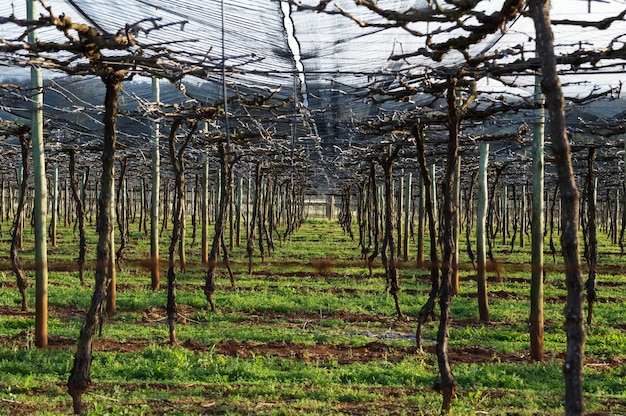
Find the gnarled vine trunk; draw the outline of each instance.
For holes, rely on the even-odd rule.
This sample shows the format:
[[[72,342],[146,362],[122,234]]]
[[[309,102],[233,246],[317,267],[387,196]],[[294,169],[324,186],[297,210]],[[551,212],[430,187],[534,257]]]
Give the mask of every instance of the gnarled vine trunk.
[[[19,136],[21,148],[22,178],[20,185],[20,192],[17,209],[15,215],[12,228],[12,237],[10,251],[12,269],[16,277],[16,281],[21,297],[21,311],[28,311],[27,279],[23,268],[20,263],[19,254],[21,247],[23,228],[26,197],[26,193],[28,185],[28,178],[29,166],[28,162],[29,142],[26,137],[26,133]]]
[[[375,161],[371,160],[370,163],[370,196],[372,203],[372,212],[370,217],[371,231],[371,239],[374,245],[372,252],[367,258],[367,264],[369,271],[369,276],[372,277],[373,273],[372,267],[373,263],[379,252],[379,206],[377,190]]]
[[[180,245],[183,236],[184,218],[185,190],[184,167],[184,152],[192,137],[197,127],[197,121],[190,124],[185,140],[178,150],[176,144],[177,132],[182,125],[183,120],[178,118],[173,121],[171,128],[168,141],[169,145],[169,153],[174,175],[175,187],[174,203],[172,215],[172,225],[173,225],[168,254],[168,270],[167,274],[168,284],[167,306],[166,307],[168,319],[170,344],[174,344],[177,342],[176,331],[176,323],[178,311],[176,299],[176,250]]]
[[[388,153],[378,160],[383,169],[384,175],[384,198],[385,202],[383,248],[382,249],[382,261],[385,268],[386,276],[386,281],[389,288],[389,292],[393,297],[398,319],[402,319],[403,315],[399,299],[398,260],[398,256],[394,240],[393,231],[394,227],[393,214],[393,172],[392,168],[401,148],[399,145],[393,151],[389,148]]]
[[[116,125],[118,109],[118,93],[125,75],[125,71],[111,71],[102,77],[106,87],[102,162],[101,191],[99,199],[99,238],[97,248],[97,257],[95,273],[95,285],[91,303],[81,330],[74,359],[74,363],[68,381],[68,392],[73,400],[73,407],[76,414],[83,413],[82,395],[89,389],[91,382],[92,343],[96,328],[100,325],[104,308],[112,278],[111,262],[112,256],[111,232],[114,226],[111,205],[114,177],[113,173],[116,141]]]
[[[226,217],[228,206],[230,202],[231,188],[229,184],[232,178],[230,171],[232,168],[231,162],[227,158],[226,143],[220,143],[219,150],[221,173],[221,197],[219,203],[218,212],[215,225],[215,232],[208,260],[208,267],[205,278],[205,285],[204,290],[206,298],[210,305],[211,311],[216,311],[216,306],[213,298],[213,294],[215,290],[215,273],[217,265],[218,251],[221,243],[222,249],[226,251],[226,245],[222,243],[226,224]]]
[[[437,237],[436,224],[434,216],[432,196],[431,194],[432,180],[427,165],[425,155],[425,148],[424,125],[415,125],[413,128],[413,134],[416,138],[417,156],[423,185],[422,189],[423,193],[422,197],[425,203],[424,208],[428,222],[430,238],[430,249],[429,253],[430,261],[430,269],[431,287],[428,298],[420,310],[418,316],[418,320],[416,332],[416,345],[418,350],[422,350],[422,331],[424,323],[432,316],[439,291],[439,261],[437,249]]]
[[[549,15],[549,3],[545,0],[528,0],[530,14],[533,19],[536,31],[537,53],[541,60],[542,78],[542,87],[550,117],[550,133],[562,204],[561,218],[562,224],[561,243],[565,266],[565,281],[567,289],[567,298],[565,310],[565,320],[567,340],[567,349],[563,370],[565,382],[565,415],[583,415],[585,410],[582,383],[585,334],[583,311],[583,283],[580,266],[578,232],[579,214],[579,194],[575,181],[571,158],[571,151],[565,126],[564,101],[560,81],[557,73],[552,30]]]
[[[587,261],[589,270],[587,279],[585,283],[585,287],[587,294],[587,325],[591,326],[593,319],[593,309],[596,298],[596,281],[597,259],[597,233],[596,214],[597,210],[596,203],[596,179],[594,174],[595,156],[595,149],[590,147],[587,161],[588,168],[587,185],[587,201],[588,205],[587,214]]]
[[[254,248],[254,241],[256,237],[256,224],[259,220],[260,202],[261,196],[260,191],[262,180],[262,163],[258,162],[255,169],[255,185],[253,206],[253,210],[251,218],[249,222],[249,230],[247,238],[247,244],[246,248],[248,260],[248,273],[252,276],[252,267]]]
[[[116,218],[120,235],[120,243],[116,252],[116,261],[118,264],[123,258],[123,252],[126,246],[128,233],[127,232],[127,217],[125,198],[126,199],[124,182],[125,180],[128,158],[124,158],[120,159],[120,165],[119,184],[117,188],[116,201],[115,207],[116,213]]]
[[[442,223],[443,235],[443,252],[441,272],[440,309],[440,321],[437,336],[437,351],[438,365],[441,379],[440,386],[443,398],[442,405],[442,415],[450,412],[451,403],[456,391],[456,382],[450,367],[448,352],[449,329],[451,317],[451,307],[453,291],[452,278],[456,265],[454,260],[456,243],[454,229],[456,222],[457,209],[453,195],[454,178],[458,162],[458,140],[460,125],[460,114],[456,107],[456,89],[457,79],[452,77],[448,79],[448,90],[447,95],[449,132],[447,158],[446,173],[442,184],[443,188]]]
[[[79,272],[79,278],[81,285],[84,285],[84,268],[86,256],[86,245],[87,245],[85,229],[85,206],[84,199],[79,192],[76,180],[75,166],[76,152],[74,148],[69,151],[70,161],[69,170],[71,191],[75,202],[79,233],[79,255],[77,261]]]

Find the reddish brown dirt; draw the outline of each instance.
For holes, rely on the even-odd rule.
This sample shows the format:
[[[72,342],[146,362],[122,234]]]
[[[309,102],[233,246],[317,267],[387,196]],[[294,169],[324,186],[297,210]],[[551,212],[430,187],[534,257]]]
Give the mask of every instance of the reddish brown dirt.
[[[289,342],[273,342],[263,343],[248,341],[223,340],[214,345],[206,345],[193,340],[186,340],[178,344],[191,351],[200,352],[214,351],[219,354],[234,357],[247,358],[258,356],[288,358],[309,363],[335,361],[341,365],[356,363],[365,363],[371,361],[381,361],[397,363],[409,356],[417,353],[415,347],[391,345],[380,341],[373,341],[362,346],[355,346],[344,344],[317,344],[313,345]],[[512,354],[502,354],[490,349],[476,346],[455,349],[450,351],[450,358],[453,363],[481,363],[494,361],[511,362],[528,361],[525,357]],[[94,351],[113,352],[135,352],[146,348],[151,344],[147,340],[131,339],[124,341],[109,339],[96,339],[93,344]],[[59,349],[71,349],[75,347],[76,340],[71,338],[55,336],[49,336],[48,348]],[[0,340],[0,344],[17,346],[25,349],[26,343],[27,331],[23,331],[12,338]],[[425,348],[425,354],[434,357],[435,352],[434,347]]]
[[[309,344],[277,342],[262,343],[246,341],[221,340],[215,346],[202,344],[193,340],[183,340],[180,345],[192,351],[207,351],[214,349],[217,353],[230,356],[249,357],[253,355],[283,357],[308,362],[336,361],[340,364],[362,363],[374,360],[397,362],[408,356],[416,353],[415,347],[392,345],[379,340],[373,340],[364,346],[353,346],[341,343]],[[377,316],[369,314],[359,314],[346,311],[325,312],[321,318],[319,313],[278,313],[248,314],[244,315],[251,321],[260,323],[304,327],[317,324],[320,319],[339,319],[345,322],[356,323],[374,323],[399,332],[410,333],[414,330],[412,324],[390,316]],[[455,362],[517,361],[526,359],[510,354],[497,354],[492,350],[476,346],[452,350],[451,359]],[[134,352],[145,348],[150,344],[148,340],[130,338],[124,341],[109,339],[95,339],[94,351]],[[79,308],[54,306],[49,310],[50,314],[57,317],[61,320],[84,316],[86,311]],[[142,312],[141,322],[145,324],[164,322],[165,314],[164,308],[150,308]],[[64,337],[50,336],[49,341],[49,348],[71,349],[75,347],[76,340]],[[0,339],[0,344],[26,347],[29,331],[23,331],[9,339]],[[16,308],[0,307],[0,314],[7,315],[34,316],[33,312],[22,312]],[[196,312],[195,308],[185,305],[178,305],[182,323]],[[476,320],[458,320],[453,322],[454,326],[464,326],[477,324]],[[428,347],[425,353],[434,357],[435,352],[433,347]]]
[[[340,364],[361,363],[376,360],[398,362],[410,355],[417,353],[414,346],[399,346],[374,339],[367,344],[359,347],[345,344],[309,344],[277,342],[262,343],[247,341],[222,340],[214,346],[202,344],[192,340],[182,340],[180,345],[192,351],[208,351],[214,349],[217,353],[230,356],[249,357],[253,355],[283,357],[308,362],[336,361]],[[321,317],[319,313],[292,312],[288,313],[270,312],[242,314],[242,318],[252,323],[307,328],[305,327],[318,325],[321,319],[336,319],[355,324],[365,324],[369,323],[405,334],[414,332],[414,323],[400,320],[393,316],[382,316],[338,310],[324,313]],[[450,350],[451,363],[481,363],[493,361],[510,362],[521,362],[530,360],[527,355],[503,354],[482,346],[470,346]],[[123,342],[110,339],[95,339],[94,351],[134,352],[150,346],[148,340],[131,338]],[[72,306],[62,307],[53,305],[49,311],[51,316],[55,316],[62,321],[85,316],[86,310]],[[164,308],[150,308],[143,311],[140,324],[164,323],[166,315]],[[621,365],[620,359],[595,357],[586,357],[587,364],[601,371],[605,369]],[[30,336],[26,330],[8,339],[0,339],[0,345],[12,345],[25,348]],[[71,349],[75,347],[76,339],[51,336],[49,340],[49,348]],[[199,309],[186,305],[179,305],[180,323],[195,324],[190,318]],[[0,306],[0,315],[34,317],[34,311],[23,312],[16,308]],[[452,327],[460,328],[481,324],[475,319],[453,319]],[[427,347],[425,352],[428,356],[435,357],[434,347]],[[495,292],[494,296],[507,297],[511,294],[505,291]]]
[[[269,356],[287,358],[307,362],[320,362],[335,361],[339,364],[364,363],[371,361],[399,362],[408,356],[418,353],[414,346],[402,346],[389,344],[376,339],[362,346],[354,346],[341,343],[307,344],[288,342],[273,342],[265,343],[246,341],[223,340],[214,345],[206,345],[193,340],[182,340],[180,345],[194,352],[214,350],[216,353],[234,357]],[[524,362],[530,359],[527,355],[505,354],[483,346],[466,346],[468,347],[450,349],[450,360],[454,363]],[[131,352],[142,350],[151,344],[148,340],[130,338],[124,341],[109,339],[95,339],[94,344],[94,351]],[[383,322],[404,331],[411,330],[411,325],[393,318],[354,314],[339,310],[332,317],[350,322]],[[623,365],[621,358],[586,357],[586,364],[601,371]],[[295,322],[301,326],[307,315],[298,313],[286,314],[276,314],[250,315],[251,320],[268,318],[273,315],[284,320],[283,325]],[[9,345],[25,348],[29,338],[28,329],[8,339],[0,339],[0,345]],[[75,347],[76,340],[64,337],[53,336],[49,338],[49,348],[70,349]],[[161,308],[152,308],[143,312],[142,322],[147,323],[155,323],[163,320],[165,313]],[[85,312],[79,309],[64,307],[53,307],[50,313],[59,317],[82,316]],[[0,307],[0,314],[5,315],[33,316],[33,312],[22,312],[15,308]],[[464,327],[479,324],[475,319],[453,320],[454,327]],[[424,353],[435,361],[435,347],[427,347]],[[195,309],[184,305],[181,309],[181,315],[191,315]],[[312,324],[320,317],[316,314],[309,314]]]
[[[363,363],[375,360],[385,360],[391,362],[398,362],[415,351],[413,347],[396,347],[377,341],[358,347],[342,344],[320,344],[310,345],[288,342],[279,342],[259,343],[244,341],[224,340],[215,345],[215,351],[223,355],[247,358],[254,356],[266,356],[286,358],[307,362],[318,362],[335,361],[339,364]],[[194,351],[206,351],[208,346],[189,340],[181,344],[187,348]]]
[[[307,344],[288,342],[271,342],[265,343],[246,341],[223,340],[214,345],[203,344],[193,340],[184,340],[179,345],[193,352],[205,352],[212,351],[227,356],[245,358],[256,356],[288,358],[308,363],[329,362],[333,361],[340,365],[378,361],[397,363],[409,356],[418,354],[415,347],[393,345],[378,341],[373,341],[362,346],[355,346],[344,344]],[[449,350],[450,361],[456,364],[460,363],[477,364],[492,362],[530,362],[530,356],[498,352],[490,348],[479,346],[468,346]],[[109,339],[95,339],[93,351],[126,353],[139,351],[148,347],[151,343],[145,340],[131,339],[124,341]],[[586,365],[600,371],[607,371],[624,365],[624,360],[619,357],[586,357]],[[50,336],[49,341],[49,348],[58,349],[71,349],[75,347],[76,340],[66,337]],[[0,345],[9,345],[26,348],[26,330],[9,339],[0,339]],[[436,364],[435,347],[426,347],[424,353],[432,364]],[[564,359],[562,355],[555,355],[555,358]]]

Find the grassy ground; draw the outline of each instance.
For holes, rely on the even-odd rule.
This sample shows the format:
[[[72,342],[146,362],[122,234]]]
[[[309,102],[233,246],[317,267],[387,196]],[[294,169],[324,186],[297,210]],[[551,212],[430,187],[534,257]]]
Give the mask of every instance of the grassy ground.
[[[386,292],[380,262],[372,278],[359,258],[359,250],[333,221],[308,221],[292,238],[277,245],[275,252],[261,265],[258,258],[252,276],[247,274],[243,247],[232,251],[237,284],[233,289],[222,266],[215,297],[219,311],[211,314],[202,290],[205,267],[199,263],[199,245],[188,247],[188,270],[178,275],[181,318],[178,327],[179,345],[169,346],[165,316],[166,290],[150,291],[150,274],[142,265],[149,252],[149,237],[134,230],[118,275],[117,315],[105,319],[101,336],[95,341],[92,369],[93,388],[85,397],[91,415],[135,415],[244,414],[275,415],[306,414],[401,415],[437,415],[442,400],[434,388],[438,374],[434,349],[437,323],[427,324],[424,353],[414,350],[415,317],[426,299],[429,287],[428,270],[416,270],[414,260],[401,266],[401,302],[408,321],[397,320],[392,299]],[[450,346],[452,369],[459,386],[452,414],[529,415],[559,415],[563,413],[562,361],[565,348],[562,311],[566,293],[561,268],[548,255],[545,296],[545,363],[529,360],[529,310],[530,274],[528,246],[509,253],[509,245],[496,246],[496,257],[502,262],[503,282],[489,282],[491,324],[478,323],[474,271],[463,254],[460,293],[454,300]],[[0,263],[0,415],[62,415],[71,413],[71,401],[65,388],[79,331],[91,298],[92,288],[80,286],[73,262],[77,252],[77,238],[71,229],[62,228],[58,247],[50,247],[49,304],[49,349],[40,350],[33,346],[34,313],[19,311],[20,298],[8,260],[8,224],[4,223],[2,244],[7,246]],[[619,249],[605,244],[600,249],[599,297],[594,326],[588,329],[584,383],[588,415],[626,415],[626,274],[619,258]],[[32,243],[28,232],[23,255],[26,264],[32,263]],[[90,236],[89,255],[95,256],[95,235]],[[164,232],[161,251],[165,253],[169,231]],[[34,307],[34,286],[28,291]],[[93,280],[93,271],[86,274],[87,283]]]

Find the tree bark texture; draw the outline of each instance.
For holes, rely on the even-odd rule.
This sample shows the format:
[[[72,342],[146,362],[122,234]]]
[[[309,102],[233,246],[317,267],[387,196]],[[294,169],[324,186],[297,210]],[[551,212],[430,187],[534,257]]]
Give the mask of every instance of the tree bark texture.
[[[393,164],[397,157],[401,148],[400,145],[394,149],[389,148],[389,153],[382,157],[379,161],[383,169],[385,181],[384,186],[385,213],[384,218],[384,238],[383,243],[382,258],[386,273],[386,278],[389,288],[389,292],[393,297],[396,309],[398,319],[402,319],[403,315],[399,299],[398,262],[398,254],[395,245],[393,229],[394,229],[393,206],[394,197],[393,192]]]
[[[622,183],[622,193],[624,196],[622,199],[621,208],[622,206],[622,223],[620,227],[619,234],[619,241],[618,241],[620,252],[620,256],[624,256],[624,239],[626,228],[626,179]]]
[[[120,169],[119,180],[117,189],[115,209],[116,211],[116,218],[120,235],[120,243],[116,253],[116,261],[119,262],[123,259],[123,252],[127,243],[127,221],[125,190],[124,182],[125,180],[128,159],[126,157],[120,160]]]
[[[395,183],[397,184],[396,201],[395,211],[396,219],[396,231],[397,241],[396,245],[397,249],[397,256],[399,257],[402,253],[402,248],[403,242],[402,238],[403,234],[402,225],[402,220],[404,207],[404,196],[403,192],[404,186],[404,176],[400,175]]]
[[[515,243],[517,237],[519,225],[519,215],[518,202],[516,188],[515,184],[511,184],[512,201],[512,205],[513,203],[512,210],[513,210],[512,217],[513,222],[512,225],[512,232],[510,242],[510,248],[509,252],[513,254]]]
[[[379,254],[379,224],[378,220],[379,216],[379,201],[377,191],[376,172],[376,168],[374,160],[370,160],[370,195],[373,206],[372,207],[372,213],[370,222],[372,226],[372,239],[374,246],[372,252],[367,259],[367,264],[369,272],[369,276],[373,277],[373,272],[372,268],[373,262]]]
[[[69,151],[70,160],[69,169],[71,191],[76,205],[76,213],[78,222],[79,234],[79,255],[77,261],[79,272],[79,278],[81,285],[84,285],[84,268],[86,256],[86,246],[87,246],[85,226],[85,209],[84,198],[82,198],[79,192],[76,180],[76,175],[75,171],[76,167],[76,152],[74,148]]]
[[[223,261],[227,269],[232,289],[234,289],[236,284],[235,281],[235,277],[231,267],[230,260],[230,255],[229,253],[230,247],[226,245],[224,233],[222,233],[221,241]],[[227,175],[225,186],[225,190],[227,190],[230,197],[234,196],[232,191],[234,180],[234,170],[231,163],[228,160],[228,155],[226,155],[226,160],[228,164]],[[232,217],[232,201],[228,200],[227,207],[230,216]],[[233,232],[232,228],[230,231]]]
[[[254,241],[256,237],[256,224],[259,220],[260,200],[261,198],[260,191],[262,180],[262,162],[257,162],[255,170],[255,185],[252,215],[249,221],[249,229],[247,237],[247,244],[246,248],[248,259],[248,271],[249,275],[252,275],[252,267],[254,248]]]
[[[20,184],[20,191],[17,208],[12,227],[12,236],[10,253],[12,269],[16,276],[16,281],[21,297],[21,311],[28,311],[27,279],[23,268],[20,263],[19,254],[21,247],[25,210],[26,194],[28,186],[29,165],[28,161],[30,144],[25,133],[19,136],[21,148],[21,164],[23,175]]]
[[[221,191],[221,197],[219,200],[219,207],[215,225],[215,232],[208,260],[208,268],[206,273],[204,290],[206,298],[210,305],[212,311],[216,310],[215,302],[213,298],[213,294],[215,290],[215,276],[219,247],[222,243],[226,224],[226,216],[230,199],[230,187],[228,184],[232,177],[229,172],[232,167],[227,159],[226,146],[224,143],[220,143],[219,150],[221,173],[220,185]],[[222,248],[225,250],[225,243]]]
[[[585,283],[585,287],[587,294],[587,325],[591,326],[593,318],[593,309],[596,298],[596,280],[597,258],[597,224],[596,220],[597,210],[597,181],[594,173],[595,163],[595,149],[590,146],[587,161],[588,170],[587,181],[587,201],[588,205],[587,214],[587,236],[588,256],[587,261],[589,270],[587,279]]]
[[[447,95],[449,131],[446,172],[442,182],[443,194],[442,216],[443,240],[443,254],[441,270],[440,310],[440,321],[437,336],[437,354],[440,377],[440,387],[443,395],[442,414],[446,414],[450,412],[451,403],[456,391],[456,381],[452,373],[449,361],[448,351],[449,329],[451,317],[451,307],[453,291],[452,280],[455,265],[454,256],[455,248],[454,229],[456,225],[457,209],[453,192],[454,180],[458,159],[458,139],[460,124],[460,115],[456,107],[456,87],[457,79],[450,77],[448,81],[448,91]]]
[[[117,282],[115,254],[115,223],[116,219],[115,194],[115,166],[113,166],[112,174],[113,180],[110,193],[111,197],[109,202],[112,219],[112,225],[110,229],[110,235],[109,239],[111,246],[110,250],[111,254],[109,258],[110,263],[109,267],[110,275],[110,282],[108,289],[105,312],[107,316],[112,316],[116,313],[117,303]],[[100,334],[102,330],[102,320],[100,323]]]
[[[199,195],[201,194],[200,187],[200,178],[198,173],[196,173],[195,176],[193,188],[192,203],[192,213],[191,218],[192,224],[191,247],[195,246],[197,233],[197,227],[199,200]]]
[[[173,225],[168,254],[168,270],[167,274],[168,284],[167,306],[166,307],[168,319],[170,344],[174,345],[177,341],[176,332],[176,323],[178,310],[176,299],[176,250],[180,243],[183,236],[183,222],[185,197],[184,192],[185,188],[184,171],[184,152],[193,135],[197,126],[197,122],[190,125],[184,143],[177,150],[177,133],[182,124],[182,119],[176,119],[172,124],[168,140],[169,146],[169,154],[175,181],[175,190],[174,205],[172,213],[172,225]]]
[[[416,143],[418,160],[421,176],[422,190],[423,192],[421,196],[424,202],[425,215],[428,222],[430,238],[430,249],[429,253],[430,261],[430,269],[431,287],[427,301],[422,307],[418,315],[418,322],[416,332],[416,345],[418,350],[422,350],[422,331],[423,325],[433,313],[435,304],[439,293],[439,261],[437,249],[437,234],[433,208],[431,179],[425,156],[425,134],[423,125],[414,125],[412,131],[416,139]]]
[[[241,229],[242,207],[242,202],[243,180],[240,176],[237,180],[236,192],[237,196],[236,206],[235,213],[235,242],[237,247],[241,247]]]
[[[455,296],[459,294],[459,264],[460,260],[459,239],[461,228],[461,211],[460,207],[461,201],[460,197],[461,179],[461,158],[457,150],[455,160],[452,189],[450,189],[455,209],[454,221],[452,229],[452,238],[454,242],[454,246],[452,254],[452,275],[451,279],[452,285],[452,294]]]
[[[338,222],[342,228],[343,232],[348,234],[352,241],[354,241],[354,234],[352,228],[352,214],[351,210],[352,188],[352,184],[343,186],[340,201],[340,211],[338,217]]]
[[[549,244],[550,250],[554,264],[556,264],[556,245],[554,239],[554,234],[556,226],[555,223],[555,213],[557,206],[557,197],[559,189],[558,187],[555,187],[552,195],[552,199],[550,208],[549,231]]]
[[[416,267],[419,269],[424,267],[424,251],[425,219],[426,203],[425,194],[426,192],[425,187],[431,185],[425,185],[424,179],[423,168],[420,172],[419,187],[420,191],[419,196],[418,217],[417,244]],[[417,137],[416,132],[414,127],[413,135]]]
[[[565,281],[567,289],[567,298],[565,312],[565,320],[567,339],[566,359],[563,368],[565,382],[565,415],[583,415],[585,410],[582,385],[582,377],[585,335],[583,305],[583,284],[579,259],[578,224],[579,193],[574,178],[570,146],[565,127],[564,102],[560,81],[557,73],[552,30],[549,15],[549,3],[544,0],[528,0],[529,10],[534,22],[537,38],[537,52],[541,60],[542,76],[542,87],[550,117],[550,132],[562,203],[561,219],[562,223],[561,243],[565,266]]]
[[[68,381],[68,392],[73,400],[73,407],[76,414],[83,413],[82,395],[89,389],[91,382],[92,343],[94,334],[101,321],[111,279],[111,271],[112,245],[110,239],[114,224],[111,208],[111,202],[114,177],[113,173],[116,139],[116,124],[118,109],[118,93],[125,73],[113,72],[102,77],[106,87],[104,125],[104,134],[102,159],[101,193],[99,199],[99,238],[97,248],[97,257],[95,273],[95,285],[91,303],[81,330],[74,359],[74,363]]]
[[[361,259],[365,260],[369,251],[369,246],[367,241],[369,225],[368,216],[368,180],[357,182],[357,196],[358,200],[357,207],[358,239],[361,250]]]

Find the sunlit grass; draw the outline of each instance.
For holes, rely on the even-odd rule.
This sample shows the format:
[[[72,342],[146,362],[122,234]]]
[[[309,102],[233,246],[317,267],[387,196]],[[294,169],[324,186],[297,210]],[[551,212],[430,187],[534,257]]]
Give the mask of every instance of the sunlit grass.
[[[429,270],[415,270],[414,260],[400,264],[400,302],[408,321],[397,320],[392,297],[387,293],[382,266],[378,257],[371,278],[358,248],[333,221],[310,221],[266,256],[264,263],[256,253],[252,275],[248,274],[244,247],[238,247],[231,254],[237,282],[233,289],[223,266],[219,264],[216,298],[218,312],[211,312],[203,291],[205,266],[198,262],[199,246],[189,247],[187,272],[179,272],[177,299],[182,317],[176,329],[180,344],[171,347],[165,318],[166,289],[151,291],[149,271],[137,261],[149,256],[149,237],[132,230],[128,249],[117,273],[117,314],[104,318],[102,332],[96,341],[140,346],[126,351],[101,351],[96,346],[92,367],[93,389],[86,397],[90,414],[364,414],[438,414],[441,397],[433,388],[439,376],[433,353],[412,353],[391,362],[382,354],[377,360],[343,362],[331,356],[222,355],[216,351],[221,342],[307,346],[333,345],[345,348],[367,348],[371,343],[406,349],[414,344],[415,320],[430,291]],[[560,258],[554,266],[546,248],[545,311],[545,363],[533,363],[529,357],[530,247],[501,245],[498,237],[494,251],[503,271],[503,282],[489,281],[491,323],[478,322],[475,272],[465,252],[461,252],[460,293],[453,299],[450,344],[452,369],[459,386],[451,414],[562,415],[563,389],[562,358],[567,343],[562,320],[566,291]],[[6,314],[0,315],[0,400],[0,415],[6,403],[19,402],[29,415],[68,414],[72,408],[64,387],[73,361],[74,346],[92,295],[93,263],[86,274],[86,286],[81,286],[73,264],[78,250],[73,232],[61,227],[59,244],[51,252],[51,270],[49,274],[49,336],[64,347],[41,350],[34,347],[34,313],[19,313],[20,299],[7,258],[0,259],[5,268],[0,274],[0,306]],[[619,250],[603,241],[600,250],[611,252],[600,261],[612,272],[598,275],[598,295],[593,326],[587,329],[584,388],[589,412],[626,412],[625,326],[626,275],[620,272]],[[424,329],[424,346],[432,352],[439,322],[427,322]],[[486,357],[476,362],[455,361],[455,351],[481,350]],[[32,242],[27,232],[23,257],[26,264],[32,260]],[[96,237],[90,227],[88,259],[94,260]],[[28,271],[30,304],[34,307],[34,272]],[[168,231],[164,230],[161,252],[166,253]],[[188,340],[199,350],[185,347]]]

